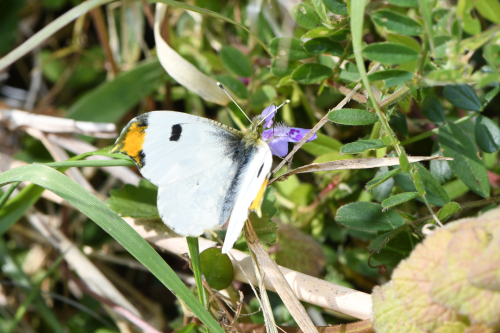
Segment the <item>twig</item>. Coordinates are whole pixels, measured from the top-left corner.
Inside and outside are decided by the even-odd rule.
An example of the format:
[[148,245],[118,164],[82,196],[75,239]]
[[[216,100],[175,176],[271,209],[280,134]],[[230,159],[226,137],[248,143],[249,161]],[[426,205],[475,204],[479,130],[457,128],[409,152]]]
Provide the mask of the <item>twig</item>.
[[[304,274],[279,266],[280,269],[289,285],[300,300],[357,318],[362,319],[369,319],[371,315],[371,295],[338,285]],[[125,217],[124,220],[137,232],[144,238],[156,246],[171,253],[179,255],[188,252],[188,247],[185,237],[177,237],[169,238],[169,231],[157,222],[144,220],[145,219],[137,220]],[[249,255],[237,250],[233,249],[229,252],[234,271],[234,279],[246,283],[253,285],[258,285],[253,269]],[[199,237],[200,251],[216,246],[218,243]],[[269,276],[265,276],[264,283],[267,289],[271,291],[276,291],[269,278]]]
[[259,267],[265,272],[267,277],[270,279],[272,284],[275,288],[283,302],[286,306],[301,329],[307,333],[317,333],[317,330],[302,304],[300,302],[292,290],[275,262],[271,260],[268,254],[260,243],[258,238],[251,224],[247,221],[245,229],[245,236],[247,240],[247,243],[252,252],[256,255]]
[[105,21],[102,13],[100,7],[96,7],[90,11],[91,16],[95,25],[99,41],[103,48],[105,53],[106,58],[112,69],[113,76],[115,76],[119,73],[119,69],[114,59],[109,43],[109,38]]

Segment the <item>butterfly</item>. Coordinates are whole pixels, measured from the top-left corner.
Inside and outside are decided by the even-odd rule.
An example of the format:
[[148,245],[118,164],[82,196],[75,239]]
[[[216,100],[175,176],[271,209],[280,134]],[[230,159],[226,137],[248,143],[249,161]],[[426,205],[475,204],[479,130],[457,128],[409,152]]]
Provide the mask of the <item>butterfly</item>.
[[209,230],[222,228],[227,222],[227,231],[221,253],[226,253],[231,249],[238,238],[250,211],[256,211],[260,216],[260,208],[268,181],[273,161],[270,147],[262,138],[266,118],[275,113],[275,106],[273,112],[265,116],[259,115],[252,120],[250,128],[243,132],[210,119],[173,111],[154,111],[143,114],[131,120],[122,131],[110,152],[127,154],[134,161],[143,176],[158,187],[157,205],[159,214],[163,222],[176,233],[182,236],[198,236]]

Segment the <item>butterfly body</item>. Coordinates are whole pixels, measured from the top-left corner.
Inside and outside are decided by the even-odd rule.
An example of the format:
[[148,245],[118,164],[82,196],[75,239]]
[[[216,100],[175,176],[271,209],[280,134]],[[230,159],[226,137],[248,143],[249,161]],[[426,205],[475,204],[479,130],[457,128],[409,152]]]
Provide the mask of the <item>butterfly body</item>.
[[272,164],[272,155],[268,146],[261,138],[262,131],[261,116],[256,117],[247,131],[242,132],[212,120],[184,113],[169,111],[153,111],[132,119],[124,129],[111,150],[113,153],[120,152],[131,157],[139,168],[142,175],[158,187],[158,210],[163,222],[178,234],[184,236],[200,236],[204,231],[221,228],[228,222],[228,227],[223,252],[227,252],[237,239],[248,216],[249,209],[259,211],[262,199]]

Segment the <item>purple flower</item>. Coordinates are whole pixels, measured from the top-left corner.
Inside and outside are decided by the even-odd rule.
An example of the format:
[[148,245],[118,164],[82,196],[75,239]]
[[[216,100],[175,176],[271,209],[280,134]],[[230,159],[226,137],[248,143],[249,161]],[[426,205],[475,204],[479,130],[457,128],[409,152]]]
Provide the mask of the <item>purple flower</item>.
[[[273,104],[264,110],[261,115],[265,117],[264,126],[265,129],[262,134],[263,140],[267,142],[271,149],[272,154],[277,156],[284,157],[288,154],[288,142],[297,143],[311,130],[307,129],[297,128],[290,127],[283,123],[279,123],[272,127],[274,123],[274,118],[277,111],[277,107]],[[309,142],[317,138],[316,133],[306,142]]]

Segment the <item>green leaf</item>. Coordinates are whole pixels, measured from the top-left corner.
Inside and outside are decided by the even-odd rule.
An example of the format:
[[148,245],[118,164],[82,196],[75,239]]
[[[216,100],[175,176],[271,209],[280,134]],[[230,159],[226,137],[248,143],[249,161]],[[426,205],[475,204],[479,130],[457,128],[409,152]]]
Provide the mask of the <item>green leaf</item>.
[[404,224],[404,219],[399,214],[394,211],[390,210],[383,211],[383,207],[379,204],[367,202],[355,202],[342,206],[337,212],[335,219],[337,222],[349,228],[360,230],[378,230],[382,231],[395,229]]
[[399,194],[390,197],[382,202],[382,206],[385,208],[390,208],[398,205],[413,199],[419,196],[419,192],[407,192]]
[[443,92],[444,97],[452,104],[457,107],[464,110],[475,111],[481,111],[481,104],[477,96],[471,87],[465,84],[459,85],[448,85],[444,87]]
[[473,36],[481,33],[481,25],[480,21],[477,17],[473,17],[472,13],[471,13],[474,9],[474,0],[459,0],[457,8],[457,16],[462,19],[462,26],[465,32]]
[[[385,166],[384,167],[380,167],[377,171],[373,180],[368,183],[374,186],[370,186],[372,197],[377,201],[381,202],[385,199],[388,198],[391,193],[395,183],[394,179],[389,177],[381,182],[379,177],[384,175],[388,173],[389,168]],[[370,183],[374,181],[377,183]],[[398,170],[402,170],[399,167]]]
[[418,7],[418,0],[386,0],[390,3],[397,6],[404,7],[414,7],[414,8]]
[[278,229],[277,224],[271,221],[268,215],[263,212],[260,219],[255,212],[250,212],[249,218],[256,233],[260,241],[261,242],[268,245],[272,245],[276,240],[276,230]]
[[343,69],[341,69],[339,77],[342,80],[348,83],[350,83],[356,81],[360,79],[360,75],[356,65],[350,62],[348,62]]
[[402,151],[399,157],[399,163],[401,168],[403,172],[408,172],[410,166],[408,158],[405,152],[403,151]]
[[387,70],[375,72],[368,75],[368,79],[372,82],[382,80],[385,82],[385,88],[389,88],[411,80],[415,76],[411,72],[403,70],[395,69],[387,69]]
[[407,46],[399,44],[393,43],[373,43],[363,48],[363,54],[367,59],[391,65],[406,63],[413,61],[418,59],[419,53],[413,49]]
[[429,95],[425,99],[421,107],[421,111],[424,116],[437,125],[440,126],[445,122],[445,116],[439,101],[436,97]]
[[389,42],[393,42],[393,43],[405,45],[413,49],[418,52],[422,51],[421,50],[421,46],[419,42],[415,40],[415,38],[403,35],[398,34],[388,33],[386,37],[387,41]]
[[338,42],[346,40],[347,38],[350,34],[350,30],[348,29],[341,29],[331,34],[329,37],[331,39]]
[[476,141],[480,149],[488,153],[492,153],[496,151],[500,148],[500,130],[496,123],[487,117],[479,116],[476,118],[475,129],[475,135]]
[[275,88],[273,86],[269,85],[264,85],[256,91],[253,97],[251,102],[252,106],[257,107],[259,107],[266,103],[268,103],[276,98],[277,93]]
[[327,79],[333,75],[333,70],[326,66],[320,64],[314,63],[307,63],[302,65],[295,70],[292,75],[292,79],[302,84],[312,84],[320,82]]
[[396,169],[392,170],[378,175],[371,180],[366,184],[366,190],[370,190],[380,185],[400,172],[402,172],[401,171],[400,167]]
[[500,4],[498,0],[479,0],[475,1],[475,3],[476,8],[482,16],[494,23],[499,24],[500,24]]
[[145,217],[154,217],[158,216],[157,203],[157,187],[145,179],[141,179],[138,187],[128,184],[124,185],[124,190],[110,190],[110,197],[106,202],[111,209],[121,216],[138,218]]
[[[280,224],[278,231],[278,239],[274,247],[276,249],[272,255],[277,264],[302,273],[313,276],[318,276],[323,270],[326,263],[326,258],[322,248],[313,236],[306,234],[298,228],[285,224]],[[314,257],[314,261],[310,259]]]
[[441,58],[446,57],[448,53],[447,48],[448,50],[448,45],[447,43],[452,40],[452,37],[445,35],[438,35],[440,36],[435,36],[433,40],[434,42],[435,57],[437,58]]
[[42,165],[25,165],[0,174],[0,186],[17,181],[29,181],[53,192],[68,202],[96,223],[114,238],[134,257],[147,268],[168,288],[174,292],[207,327],[214,332],[224,332],[218,324],[204,308],[164,260],[136,231],[101,201],[89,192],[58,171]]
[[456,213],[460,213],[462,210],[462,208],[458,203],[454,202],[449,202],[439,210],[437,214],[436,214],[438,218],[441,222],[445,222],[450,218]]
[[408,231],[409,227],[409,226],[405,224],[405,225],[402,226],[397,228],[397,229],[386,232],[380,234],[369,244],[368,249],[377,253],[379,253],[382,249],[389,241],[400,233],[403,232]]
[[221,290],[227,288],[231,284],[234,275],[231,261],[228,255],[221,253],[221,248],[210,248],[203,251],[200,255],[201,271],[210,287],[217,290]]
[[346,3],[342,0],[323,0],[323,2],[326,8],[331,12],[338,15],[347,16],[348,12]]
[[490,196],[490,185],[486,169],[482,160],[478,156],[477,148],[469,136],[459,127],[452,123],[447,123],[439,129],[439,143],[442,149],[444,156],[453,158],[453,161],[447,161],[450,167],[460,180],[461,180],[473,191],[479,195],[486,198]]
[[422,26],[416,21],[409,17],[387,9],[382,9],[371,14],[371,19],[378,25],[384,27],[391,31],[399,33],[410,36],[417,36],[423,34],[424,30]]
[[131,108],[157,89],[161,84],[165,82],[167,75],[158,60],[153,61],[144,61],[132,70],[123,73],[119,75],[111,81],[103,83],[82,97],[69,108],[67,117],[75,120],[101,122],[116,122],[122,118]]
[[344,52],[342,45],[338,42],[336,42],[331,39],[327,37],[323,37],[319,38],[315,38],[308,41],[304,44],[305,50],[310,53],[314,55],[327,53],[336,56],[341,56]]
[[249,98],[249,94],[246,86],[241,81],[236,78],[232,76],[226,75],[218,75],[214,78],[225,86],[224,87],[228,89],[235,94],[238,98],[243,99],[247,99]]
[[298,25],[305,29],[310,30],[314,29],[321,26],[321,20],[320,18],[313,8],[303,4],[298,4],[291,7],[290,12],[292,18],[296,21]]
[[312,55],[307,52],[302,45],[302,43],[299,39],[295,38],[287,37],[273,38],[270,43],[270,52],[278,58],[278,59],[283,58],[289,61],[293,61],[300,60],[312,57]]
[[329,20],[327,16],[326,9],[322,1],[323,0],[312,0],[312,3],[316,12],[320,18],[323,22],[329,24],[330,21]]
[[328,119],[333,122],[345,125],[369,125],[374,123],[379,120],[377,115],[368,111],[359,109],[342,109],[333,111],[328,114]]
[[300,65],[300,62],[285,62],[280,59],[277,59],[272,61],[271,68],[271,73],[275,76],[281,78],[291,75],[296,68]]
[[253,72],[252,66],[249,59],[242,52],[235,48],[230,46],[223,46],[219,54],[222,62],[227,69],[231,72],[238,76],[243,77],[250,77]]
[[[307,39],[313,38],[326,37],[333,33],[333,30],[330,29],[326,27],[320,27],[309,31],[303,35],[301,37],[302,40]],[[316,1],[318,0],[314,0]]]
[[277,211],[277,209],[274,203],[275,203],[276,199],[276,189],[272,187],[267,187],[263,200],[261,208],[262,212],[266,213],[269,218],[273,217]]
[[[451,201],[447,193],[439,183],[423,166],[418,163],[412,164],[417,168],[426,194],[425,196],[429,203],[438,206],[442,206]],[[409,192],[416,192],[417,190],[412,179],[408,173],[401,172],[394,176],[394,178],[399,187],[401,187],[404,191]]]
[[484,101],[482,105],[482,109],[484,109],[496,96],[500,91],[500,86],[497,86],[484,95]]
[[389,120],[389,122],[390,126],[406,137],[409,135],[408,130],[406,118],[405,114],[400,111],[401,110],[396,110],[391,116]]
[[336,152],[342,147],[342,143],[337,140],[325,135],[321,133],[317,133],[317,139],[304,144],[301,149],[313,155],[317,156],[321,156],[328,153]]
[[368,150],[372,150],[381,148],[386,147],[386,145],[382,140],[378,139],[373,139],[371,140],[359,140],[355,142],[347,144],[341,147],[340,151],[342,154],[346,153],[351,154],[360,153]]

